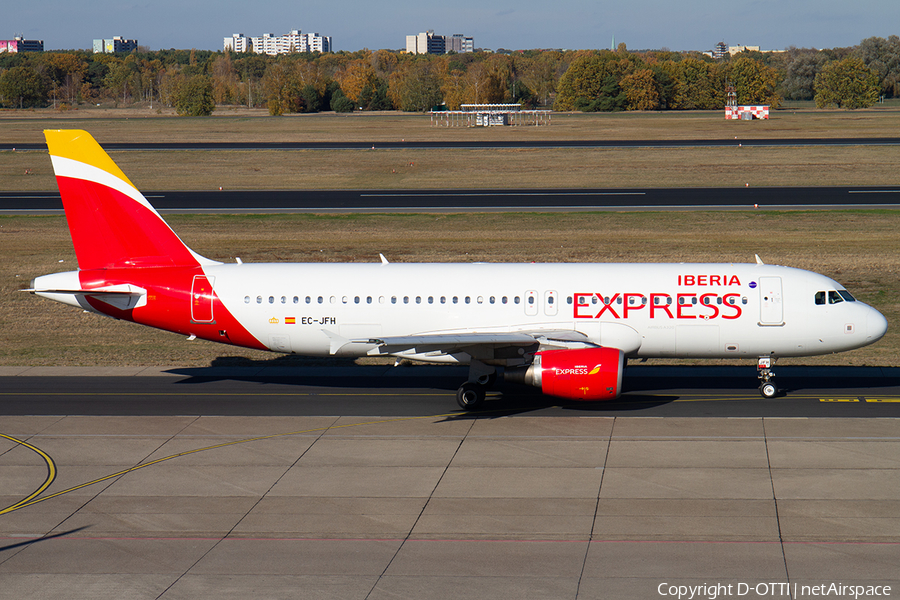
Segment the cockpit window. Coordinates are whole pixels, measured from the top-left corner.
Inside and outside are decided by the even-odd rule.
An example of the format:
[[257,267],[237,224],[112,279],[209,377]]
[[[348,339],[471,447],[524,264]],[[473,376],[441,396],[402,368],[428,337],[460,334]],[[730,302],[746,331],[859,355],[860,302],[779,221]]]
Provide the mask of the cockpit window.
[[828,304],[836,304],[844,301],[841,295],[836,291],[828,291]]
[[826,292],[822,291],[819,291],[815,293],[815,304],[818,305],[825,305],[826,303]]
[[838,290],[838,294],[845,300],[849,302],[855,302],[856,300],[848,291],[844,290]]

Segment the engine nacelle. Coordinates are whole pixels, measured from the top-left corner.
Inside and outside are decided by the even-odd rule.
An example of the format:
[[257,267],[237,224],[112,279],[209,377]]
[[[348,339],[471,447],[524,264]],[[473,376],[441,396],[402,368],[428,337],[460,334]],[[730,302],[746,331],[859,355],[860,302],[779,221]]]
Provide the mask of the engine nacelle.
[[569,399],[588,401],[594,400],[615,399],[620,395],[624,365],[624,352],[615,348],[586,348],[551,350],[537,353],[532,364],[523,370],[507,370],[506,378],[511,381],[517,381],[538,387],[546,394]]

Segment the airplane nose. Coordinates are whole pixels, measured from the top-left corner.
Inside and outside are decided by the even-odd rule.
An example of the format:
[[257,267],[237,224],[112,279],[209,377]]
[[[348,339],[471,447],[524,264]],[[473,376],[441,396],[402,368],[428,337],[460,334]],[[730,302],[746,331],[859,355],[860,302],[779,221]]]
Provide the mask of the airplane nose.
[[886,333],[888,326],[887,319],[878,311],[870,307],[867,317],[867,342],[874,342],[882,338]]

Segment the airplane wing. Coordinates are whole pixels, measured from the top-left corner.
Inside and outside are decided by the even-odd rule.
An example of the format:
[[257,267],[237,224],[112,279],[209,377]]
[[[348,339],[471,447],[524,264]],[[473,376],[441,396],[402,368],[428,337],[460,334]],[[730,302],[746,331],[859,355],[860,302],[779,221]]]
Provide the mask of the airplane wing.
[[539,330],[515,332],[494,332],[440,333],[406,336],[385,337],[350,340],[350,343],[372,345],[377,346],[371,354],[452,354],[464,352],[475,358],[485,359],[522,357],[526,351],[530,354],[542,349],[568,347],[595,347],[584,334],[573,330]]

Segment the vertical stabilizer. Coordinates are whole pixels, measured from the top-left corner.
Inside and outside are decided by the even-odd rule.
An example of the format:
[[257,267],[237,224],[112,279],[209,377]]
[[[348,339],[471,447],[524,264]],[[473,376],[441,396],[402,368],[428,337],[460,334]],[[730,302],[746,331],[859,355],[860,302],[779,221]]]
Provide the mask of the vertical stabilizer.
[[81,130],[45,130],[45,136],[63,203],[79,266],[81,270],[132,267],[192,266],[218,264],[196,254],[186,246],[89,133]]

